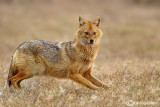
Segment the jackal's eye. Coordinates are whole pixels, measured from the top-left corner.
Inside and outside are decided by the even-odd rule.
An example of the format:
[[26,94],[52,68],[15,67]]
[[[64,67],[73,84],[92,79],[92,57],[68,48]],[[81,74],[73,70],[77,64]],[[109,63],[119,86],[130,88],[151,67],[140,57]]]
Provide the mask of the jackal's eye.
[[84,33],[87,35],[90,33],[86,32]]
[[96,32],[93,32],[93,35],[96,35]]

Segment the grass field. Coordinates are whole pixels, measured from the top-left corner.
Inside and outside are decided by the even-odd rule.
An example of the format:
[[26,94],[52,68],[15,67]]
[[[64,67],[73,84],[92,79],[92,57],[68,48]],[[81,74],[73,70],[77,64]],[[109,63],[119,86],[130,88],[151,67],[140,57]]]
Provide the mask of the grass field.
[[[120,0],[117,2],[114,0],[78,0],[58,0],[60,1],[48,0],[45,1],[41,0],[34,0],[36,1],[26,0],[22,1],[18,0],[11,1],[13,0],[8,0],[8,3],[0,1],[0,76],[1,74],[0,83],[0,107],[23,107],[27,106],[35,107],[39,106],[44,107],[44,106],[53,107],[100,107],[113,106],[111,107],[127,106],[126,101],[132,106],[139,106],[156,107],[160,106],[160,8],[158,4],[145,5],[143,4],[135,4],[126,0]],[[101,28],[103,32],[103,36],[93,72],[94,75],[105,83],[112,87],[107,90],[101,88],[97,91],[93,91],[82,86],[70,80],[62,80],[50,77],[35,77],[21,82],[22,88],[21,90],[16,90],[12,87],[8,89],[7,82],[8,70],[12,54],[15,48],[24,41],[38,39],[54,41],[69,41],[74,39],[76,31],[78,27],[78,20],[79,14],[89,20],[95,19],[98,15],[102,17]]]

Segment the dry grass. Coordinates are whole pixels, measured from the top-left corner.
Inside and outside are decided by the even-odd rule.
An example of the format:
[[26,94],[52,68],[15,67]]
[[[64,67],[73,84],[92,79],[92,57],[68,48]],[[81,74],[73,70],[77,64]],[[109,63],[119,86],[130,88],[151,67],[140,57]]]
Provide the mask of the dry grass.
[[[0,54],[0,107],[21,106],[62,106],[66,107],[75,106],[80,106],[84,107],[89,106],[93,107],[100,106],[111,106],[115,107],[120,106],[127,106],[125,101],[131,100],[135,102],[150,102],[148,101],[157,102],[153,105],[137,104],[133,106],[160,106],[160,32],[160,8],[157,6],[134,5],[129,3],[110,1],[112,0],[92,1],[86,0],[78,1],[70,0],[64,1],[60,0],[58,1],[48,0],[48,2],[43,2],[43,0],[39,2],[21,2],[16,2],[7,4],[0,1]],[[50,77],[36,77],[23,81],[21,90],[9,89],[6,83],[11,56],[15,48],[22,42],[33,39],[40,39],[54,41],[64,41],[73,40],[78,24],[78,16],[81,15],[89,19],[94,19],[97,15],[102,16],[102,24],[103,38],[101,42],[101,46],[96,61],[95,68],[93,74],[107,84],[111,86],[109,90],[101,89],[94,91],[90,90],[69,80],[61,80]]]

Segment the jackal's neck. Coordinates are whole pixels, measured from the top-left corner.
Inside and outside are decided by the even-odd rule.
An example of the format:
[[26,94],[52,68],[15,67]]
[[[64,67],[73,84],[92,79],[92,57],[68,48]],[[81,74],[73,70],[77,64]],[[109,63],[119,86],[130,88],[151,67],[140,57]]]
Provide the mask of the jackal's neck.
[[95,60],[98,50],[99,45],[95,45],[91,44],[82,45],[79,41],[76,41],[76,38],[73,43],[74,43],[74,46],[78,55],[83,58],[92,58],[90,59]]

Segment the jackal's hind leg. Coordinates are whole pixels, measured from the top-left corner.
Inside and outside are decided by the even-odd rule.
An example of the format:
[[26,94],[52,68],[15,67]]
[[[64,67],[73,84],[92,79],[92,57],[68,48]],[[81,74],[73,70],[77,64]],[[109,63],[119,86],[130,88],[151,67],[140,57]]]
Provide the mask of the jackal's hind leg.
[[21,73],[21,71],[19,72],[14,76],[11,78],[11,82],[14,87],[14,88],[19,89],[21,88],[20,83],[22,80],[32,77],[26,74],[24,74],[26,73],[22,71]]

